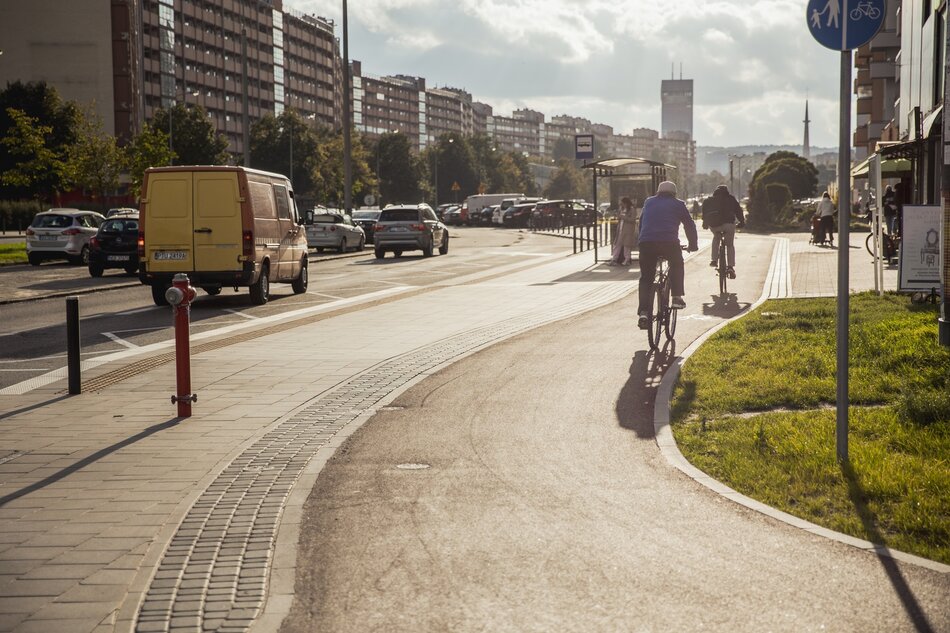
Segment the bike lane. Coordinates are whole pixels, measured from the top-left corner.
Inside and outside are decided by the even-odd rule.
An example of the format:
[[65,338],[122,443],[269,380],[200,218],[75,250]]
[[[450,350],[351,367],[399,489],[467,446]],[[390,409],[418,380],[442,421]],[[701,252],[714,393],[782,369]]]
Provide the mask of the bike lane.
[[[285,595],[282,607],[293,604],[279,631],[451,630],[470,631],[866,630],[871,631],[949,630],[948,575],[897,562],[901,584],[869,553],[812,534],[729,501],[670,466],[657,446],[653,422],[657,389],[674,356],[702,334],[758,300],[766,283],[780,295],[788,293],[787,242],[782,261],[772,260],[776,240],[745,235],[739,240],[740,257],[734,299],[722,302],[706,250],[687,263],[687,308],[680,313],[675,346],[649,354],[645,333],[636,329],[633,295],[594,311],[538,328],[449,365],[401,395],[346,441],[322,470],[302,511],[293,595]],[[266,631],[283,616],[275,605],[256,631]]]

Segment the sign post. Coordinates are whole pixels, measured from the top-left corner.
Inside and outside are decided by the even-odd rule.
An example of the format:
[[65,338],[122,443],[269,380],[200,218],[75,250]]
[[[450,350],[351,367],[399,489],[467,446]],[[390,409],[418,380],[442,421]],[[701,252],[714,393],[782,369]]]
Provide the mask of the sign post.
[[829,49],[840,51],[838,196],[839,236],[838,269],[836,387],[836,453],[838,461],[844,463],[848,461],[848,416],[849,412],[848,369],[849,341],[849,267],[850,245],[849,227],[851,212],[851,187],[850,178],[852,50],[871,40],[883,24],[886,9],[884,0],[851,0],[852,5],[849,9],[849,0],[809,0],[806,10],[806,19],[810,32],[819,43]]
[[594,151],[593,146],[594,138],[592,134],[575,135],[575,159],[593,159],[594,155]]

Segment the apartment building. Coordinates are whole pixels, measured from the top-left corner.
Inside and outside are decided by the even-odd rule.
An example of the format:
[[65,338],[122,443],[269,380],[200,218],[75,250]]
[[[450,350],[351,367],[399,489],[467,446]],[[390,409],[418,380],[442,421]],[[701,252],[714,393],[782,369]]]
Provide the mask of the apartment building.
[[427,93],[424,78],[401,75],[397,76],[379,77],[363,74],[361,62],[353,60],[350,65],[353,83],[353,124],[357,130],[368,138],[373,139],[387,133],[399,132],[407,136],[418,151],[425,148],[430,140],[427,122]]
[[854,93],[856,97],[856,118],[853,136],[854,158],[859,161],[874,153],[878,141],[897,141],[899,136],[899,123],[895,120],[895,105],[898,100],[898,69],[897,62],[901,48],[898,24],[899,3],[893,2],[886,4],[885,20],[880,31],[872,40],[855,51],[856,76],[854,82]]

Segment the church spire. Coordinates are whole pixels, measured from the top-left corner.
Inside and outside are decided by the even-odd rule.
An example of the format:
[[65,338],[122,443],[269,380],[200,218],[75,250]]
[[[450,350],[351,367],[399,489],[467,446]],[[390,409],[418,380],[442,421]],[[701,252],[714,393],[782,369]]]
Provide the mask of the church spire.
[[806,99],[804,126],[803,150],[802,154],[804,158],[809,159],[810,157],[809,126],[810,121],[808,111],[808,100]]

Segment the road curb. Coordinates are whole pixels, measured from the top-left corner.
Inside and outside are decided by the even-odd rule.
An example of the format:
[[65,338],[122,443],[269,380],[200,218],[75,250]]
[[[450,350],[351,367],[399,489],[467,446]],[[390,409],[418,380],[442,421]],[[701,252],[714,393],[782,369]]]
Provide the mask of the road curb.
[[697,468],[686,459],[679,450],[670,426],[670,404],[673,390],[683,363],[713,335],[728,324],[746,316],[772,297],[770,292],[774,277],[782,273],[775,264],[779,251],[779,238],[775,238],[776,246],[773,250],[773,259],[761,297],[742,313],[718,324],[694,340],[673,362],[662,378],[656,395],[654,411],[654,429],[656,443],[667,462],[701,485],[729,500],[791,526],[837,542],[944,574],[950,574],[950,566],[928,559],[896,550],[829,529],[774,508],[736,491]]

